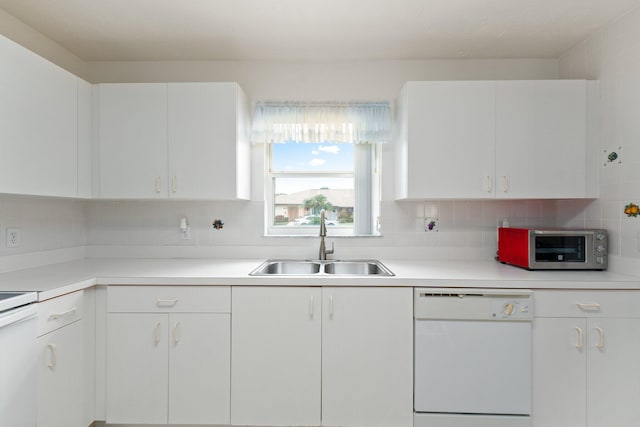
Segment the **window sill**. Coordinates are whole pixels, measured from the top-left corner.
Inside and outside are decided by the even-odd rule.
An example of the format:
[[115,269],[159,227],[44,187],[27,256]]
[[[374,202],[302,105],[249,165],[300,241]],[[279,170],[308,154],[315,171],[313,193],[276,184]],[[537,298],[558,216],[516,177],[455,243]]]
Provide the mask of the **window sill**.
[[[311,238],[318,239],[319,237],[317,233],[315,234],[263,234],[262,238],[263,237],[268,238]],[[325,239],[333,239],[356,238],[379,238],[384,236],[381,234],[377,234],[375,235],[329,235],[325,236]]]

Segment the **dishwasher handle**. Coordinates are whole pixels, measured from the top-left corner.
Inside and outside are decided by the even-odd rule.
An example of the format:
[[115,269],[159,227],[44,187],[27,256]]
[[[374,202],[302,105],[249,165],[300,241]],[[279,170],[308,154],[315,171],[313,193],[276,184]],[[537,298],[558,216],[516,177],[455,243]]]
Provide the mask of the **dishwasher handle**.
[[28,306],[15,309],[1,315],[0,316],[0,328],[12,325],[17,323],[35,318],[37,314],[37,310],[36,305],[28,305]]

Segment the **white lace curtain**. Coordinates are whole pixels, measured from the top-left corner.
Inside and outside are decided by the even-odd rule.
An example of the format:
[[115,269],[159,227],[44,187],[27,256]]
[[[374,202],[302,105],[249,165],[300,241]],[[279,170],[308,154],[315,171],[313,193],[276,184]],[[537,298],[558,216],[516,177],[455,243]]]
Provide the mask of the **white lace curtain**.
[[253,118],[252,133],[252,142],[257,143],[282,143],[291,142],[314,143],[386,143],[391,141],[391,116],[389,103],[300,103],[288,102],[284,103],[266,102],[257,103]]

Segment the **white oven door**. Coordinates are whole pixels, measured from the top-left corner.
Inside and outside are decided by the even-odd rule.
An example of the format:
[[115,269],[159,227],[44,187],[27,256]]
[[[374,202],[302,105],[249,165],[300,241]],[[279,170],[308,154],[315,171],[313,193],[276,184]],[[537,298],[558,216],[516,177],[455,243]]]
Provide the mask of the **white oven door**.
[[415,412],[470,414],[529,415],[531,411],[531,323],[511,321],[415,320]]

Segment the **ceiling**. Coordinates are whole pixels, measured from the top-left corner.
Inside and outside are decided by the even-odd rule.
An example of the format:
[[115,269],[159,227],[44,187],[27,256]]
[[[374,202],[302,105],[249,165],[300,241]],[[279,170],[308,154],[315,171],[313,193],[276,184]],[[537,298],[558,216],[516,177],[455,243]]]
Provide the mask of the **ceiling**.
[[85,61],[176,60],[325,60],[465,58],[555,58],[602,26],[640,6],[640,0],[0,0],[0,8],[52,39]]

